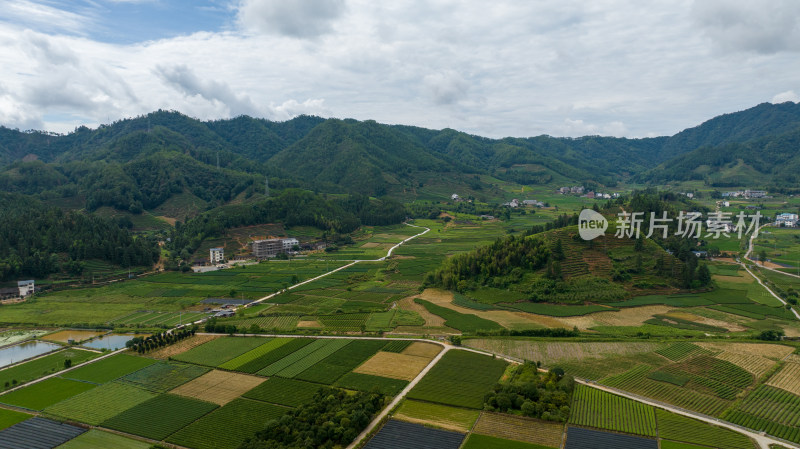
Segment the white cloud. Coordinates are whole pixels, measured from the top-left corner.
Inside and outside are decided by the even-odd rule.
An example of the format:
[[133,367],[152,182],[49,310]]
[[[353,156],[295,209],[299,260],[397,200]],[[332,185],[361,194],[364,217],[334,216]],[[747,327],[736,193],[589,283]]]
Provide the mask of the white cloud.
[[239,23],[247,30],[271,34],[277,34],[300,38],[316,37],[331,32],[335,20],[342,15],[345,9],[345,0],[241,0],[238,12]]
[[749,0],[696,0],[693,6],[693,12],[695,19],[707,35],[722,49],[728,51],[742,51],[769,54],[785,51],[800,51],[800,3],[795,0],[771,0],[756,2]]
[[[99,42],[86,37],[84,31],[100,25],[86,14],[49,9],[51,22],[65,25],[57,29],[38,21],[16,21],[0,8],[0,79],[5,87],[0,100],[0,124],[23,127],[37,123],[56,131],[69,131],[82,116],[91,125],[162,109],[174,109],[204,120],[246,114],[281,120],[300,114],[347,117],[436,128],[449,127],[487,136],[571,135],[598,134],[637,136],[671,134],[720,114],[743,109],[765,101],[797,98],[785,90],[796,85],[800,62],[788,38],[773,39],[772,25],[792,37],[794,32],[768,6],[741,38],[725,34],[744,26],[741,12],[714,24],[714,13],[750,7],[738,2],[729,7],[716,0],[706,7],[689,0],[645,4],[632,0],[607,0],[587,3],[579,0],[497,1],[488,6],[485,2],[452,0],[393,2],[358,0],[320,3],[307,0],[298,2],[242,0],[230,3],[238,9],[237,21],[223,32],[204,32],[129,45]],[[10,0],[11,5],[33,5],[32,1]]]
[[787,102],[796,102],[794,103],[800,102],[800,96],[793,90],[789,90],[776,95],[772,98],[771,103],[776,104]]
[[63,32],[73,34],[85,34],[86,29],[91,23],[91,19],[86,15],[50,6],[46,2],[26,0],[5,0],[0,10],[0,21],[5,21],[16,24],[33,27],[43,31],[56,32]]

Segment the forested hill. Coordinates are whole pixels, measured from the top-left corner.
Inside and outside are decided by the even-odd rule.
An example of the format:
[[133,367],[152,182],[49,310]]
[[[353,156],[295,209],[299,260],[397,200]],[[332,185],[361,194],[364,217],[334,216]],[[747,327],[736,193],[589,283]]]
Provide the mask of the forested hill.
[[[279,189],[298,187],[332,193],[355,193],[372,196],[387,195],[405,199],[430,185],[445,180],[449,183],[436,191],[486,192],[489,187],[482,174],[526,185],[556,183],[593,183],[610,187],[622,180],[637,176],[647,182],[655,166],[663,173],[659,180],[679,179],[679,174],[662,170],[679,164],[697,176],[713,176],[701,170],[716,170],[721,166],[702,157],[710,147],[723,154],[730,145],[783,152],[792,132],[800,127],[800,106],[793,103],[759,105],[745,111],[724,115],[670,137],[632,139],[591,136],[576,138],[539,137],[490,139],[449,129],[433,130],[409,126],[385,125],[370,121],[344,120],[302,116],[281,123],[247,117],[203,122],[175,112],[159,111],[92,129],[81,127],[67,135],[18,131],[0,127],[0,191],[36,195],[42,199],[77,198],[88,211],[104,206],[135,212],[157,208],[177,195],[186,194],[210,208],[247,198],[263,190],[263,177],[268,174],[271,187]],[[770,167],[757,167],[757,173],[772,173]]]

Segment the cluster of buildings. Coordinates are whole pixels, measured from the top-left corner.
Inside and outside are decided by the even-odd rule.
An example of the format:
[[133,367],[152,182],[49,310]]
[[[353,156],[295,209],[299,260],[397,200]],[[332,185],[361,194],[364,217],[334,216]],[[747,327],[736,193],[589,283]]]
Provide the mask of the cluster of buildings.
[[589,192],[580,196],[590,199],[607,199],[618,198],[620,194],[616,193],[611,194],[607,193],[595,192],[589,191]]
[[798,225],[798,221],[800,221],[800,217],[798,214],[788,213],[783,213],[776,215],[775,224],[776,226],[787,227],[795,227]]
[[558,193],[565,194],[575,194],[580,195],[584,194],[584,190],[585,190],[583,186],[573,186],[571,187],[562,187],[557,190]]
[[752,190],[748,189],[743,191],[731,191],[722,193],[722,197],[729,198],[743,198],[748,199],[763,198],[767,198],[767,191],[761,190]]
[[618,198],[620,195],[617,193],[611,193],[613,194],[599,192],[589,191],[587,192],[583,186],[574,186],[570,187],[562,187],[557,190],[556,193],[565,194],[574,194],[583,197],[591,199],[607,199]]
[[22,281],[18,281],[17,288],[12,287],[6,288],[0,288],[0,300],[15,299],[19,298],[23,299],[35,293],[35,280],[24,280]]
[[294,247],[299,245],[299,241],[295,238],[271,238],[273,239],[256,240],[251,243],[252,252],[253,256],[259,259],[270,258],[282,253],[290,253],[294,251]]
[[513,208],[522,206],[535,207],[545,207],[544,203],[540,201],[530,199],[521,201],[517,199],[512,199],[512,200],[501,205]]

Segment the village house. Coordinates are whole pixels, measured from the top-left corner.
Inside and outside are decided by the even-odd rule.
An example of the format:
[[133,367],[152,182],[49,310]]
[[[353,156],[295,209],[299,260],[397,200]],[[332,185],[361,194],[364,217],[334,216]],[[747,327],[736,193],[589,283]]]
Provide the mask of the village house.
[[253,256],[259,259],[273,257],[279,254],[292,252],[294,246],[299,245],[299,241],[295,238],[274,238],[272,239],[256,240],[251,243],[252,251]]
[[35,284],[34,280],[25,280],[18,282],[18,292],[20,297],[24,298],[29,295],[32,295],[35,291]]
[[781,213],[776,216],[775,225],[785,227],[796,227],[800,218],[798,214],[786,213]]
[[215,264],[220,263],[225,260],[224,254],[224,250],[222,247],[210,248],[210,256],[209,261],[211,264]]

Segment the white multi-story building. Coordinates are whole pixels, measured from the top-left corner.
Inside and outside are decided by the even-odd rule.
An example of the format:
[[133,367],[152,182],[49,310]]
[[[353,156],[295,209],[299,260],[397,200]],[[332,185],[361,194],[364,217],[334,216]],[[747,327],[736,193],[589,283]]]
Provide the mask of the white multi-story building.
[[221,246],[216,248],[211,248],[210,251],[210,256],[209,260],[211,264],[216,264],[222,262],[224,259],[224,250]]
[[289,252],[293,251],[293,248],[295,245],[299,246],[299,242],[298,239],[294,238],[289,238],[285,239],[282,239],[282,243],[284,252]]
[[800,221],[800,216],[797,214],[787,213],[777,214],[775,222],[777,226],[793,227],[797,226],[799,219]]
[[34,293],[35,291],[35,284],[34,280],[26,280],[22,281],[18,281],[19,296],[23,298]]

